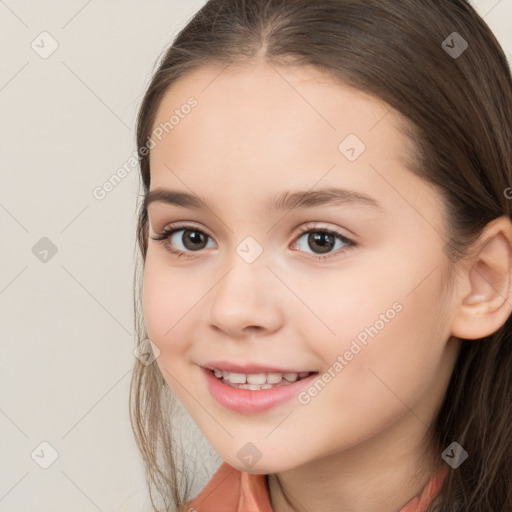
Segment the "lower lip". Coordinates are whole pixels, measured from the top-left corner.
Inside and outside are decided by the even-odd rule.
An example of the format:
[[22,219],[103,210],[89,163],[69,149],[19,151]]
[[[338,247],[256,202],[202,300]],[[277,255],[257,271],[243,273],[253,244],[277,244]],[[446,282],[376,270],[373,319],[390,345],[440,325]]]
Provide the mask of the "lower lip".
[[242,413],[255,413],[264,411],[283,403],[298,395],[303,389],[307,388],[318,375],[318,373],[314,373],[296,382],[286,385],[277,386],[273,388],[257,390],[251,390],[232,387],[222,383],[220,379],[216,377],[212,371],[205,368],[202,368],[206,375],[208,387],[211,394],[221,405],[231,410]]

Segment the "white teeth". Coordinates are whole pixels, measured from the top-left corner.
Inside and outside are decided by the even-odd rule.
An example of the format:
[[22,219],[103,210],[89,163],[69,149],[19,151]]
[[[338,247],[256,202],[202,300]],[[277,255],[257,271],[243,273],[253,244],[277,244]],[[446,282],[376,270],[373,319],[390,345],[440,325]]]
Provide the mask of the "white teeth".
[[[285,384],[296,381],[309,375],[311,372],[289,373],[276,373],[278,372],[269,373],[247,374],[223,371],[215,369],[214,373],[216,377],[230,383],[235,384],[251,386],[255,386],[259,389],[267,389],[261,386],[283,383],[281,384]],[[253,389],[248,387],[245,389]]]
[[275,384],[279,383],[282,379],[282,374],[280,373],[268,373],[266,378],[266,382],[270,384]]
[[[241,373],[233,373],[229,372],[228,375],[230,382],[238,384],[245,384],[246,382],[246,375]],[[256,382],[251,382],[252,384],[256,384]],[[225,374],[223,378],[226,378]]]
[[[246,376],[247,382],[248,384],[259,385],[265,384],[267,378],[265,373],[261,373],[259,374],[249,374]],[[234,374],[231,374],[230,379],[231,382],[237,382],[233,380],[231,376]],[[239,382],[243,384],[245,382]]]

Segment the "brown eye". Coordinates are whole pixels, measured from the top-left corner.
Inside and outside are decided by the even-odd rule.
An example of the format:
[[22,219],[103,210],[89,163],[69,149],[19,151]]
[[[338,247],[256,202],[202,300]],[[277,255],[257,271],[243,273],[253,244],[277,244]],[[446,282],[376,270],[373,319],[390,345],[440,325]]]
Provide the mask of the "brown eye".
[[[307,226],[297,236],[294,249],[318,256],[313,259],[323,259],[336,256],[341,253],[345,253],[356,246],[357,244],[337,231],[325,228],[316,228]],[[199,253],[204,249],[209,247],[208,239],[215,245],[212,237],[203,231],[190,225],[179,227],[171,227],[161,232],[155,237],[150,237],[154,240],[160,241],[169,252],[180,257],[192,256],[194,252]],[[300,241],[304,238],[305,242]]]
[[[332,253],[333,249],[341,249],[348,247],[355,246],[355,243],[341,234],[335,231],[329,229],[311,228],[306,227],[299,235],[295,244],[298,249],[305,252],[310,252],[311,250],[313,254],[321,255],[325,254],[334,256],[338,251]],[[306,241],[301,243],[301,239],[305,239]]]
[[182,229],[184,230],[178,230],[183,232],[181,237],[181,241],[185,248],[192,251],[203,249],[205,245],[206,240],[209,236],[198,230]]
[[208,234],[192,226],[186,227],[171,227],[161,232],[155,237],[150,237],[154,240],[161,242],[168,251],[173,254],[186,257],[207,247],[207,240],[212,238]]
[[330,252],[335,244],[335,237],[329,233],[317,231],[318,232],[311,232],[307,239],[308,246],[314,250],[318,249],[318,252],[323,253]]

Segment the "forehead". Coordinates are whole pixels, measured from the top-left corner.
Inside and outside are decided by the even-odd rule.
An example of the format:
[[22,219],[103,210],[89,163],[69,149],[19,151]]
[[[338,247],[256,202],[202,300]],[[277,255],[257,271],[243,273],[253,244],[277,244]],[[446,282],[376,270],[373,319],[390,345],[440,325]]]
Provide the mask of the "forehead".
[[[311,189],[319,180],[323,186],[344,185],[348,188],[372,191],[377,198],[383,194],[383,180],[376,178],[375,171],[395,173],[395,179],[414,179],[408,168],[414,149],[411,142],[401,131],[407,124],[401,115],[384,102],[362,91],[349,87],[331,75],[311,66],[292,66],[280,67],[263,62],[202,67],[184,75],[168,89],[159,106],[153,128],[160,131],[160,140],[155,139],[156,145],[150,152],[151,188],[179,185],[182,190],[189,186],[202,196],[222,192],[231,197],[243,188],[253,192],[270,189]],[[360,154],[356,160],[350,160],[345,153],[347,140]],[[194,108],[184,108],[192,97],[197,102]],[[175,120],[171,127],[169,120],[173,115]]]
[[[261,61],[202,67],[184,75],[168,89],[159,106],[152,129],[168,126],[161,136],[174,150],[178,150],[193,138],[197,142],[195,158],[208,151],[212,157],[215,149],[222,147],[246,156],[259,151],[259,160],[266,155],[285,157],[283,147],[289,148],[288,157],[303,157],[320,149],[338,156],[340,142],[350,134],[355,134],[364,143],[378,144],[380,158],[402,158],[413,149],[400,130],[408,123],[401,115],[380,99],[346,85],[330,74],[312,66],[278,66]],[[166,148],[165,142],[150,153],[155,160]],[[193,97],[198,105],[190,110],[185,104]],[[173,126],[169,127],[169,120],[173,114],[180,114],[180,119],[175,115]],[[186,113],[179,112],[185,107]]]

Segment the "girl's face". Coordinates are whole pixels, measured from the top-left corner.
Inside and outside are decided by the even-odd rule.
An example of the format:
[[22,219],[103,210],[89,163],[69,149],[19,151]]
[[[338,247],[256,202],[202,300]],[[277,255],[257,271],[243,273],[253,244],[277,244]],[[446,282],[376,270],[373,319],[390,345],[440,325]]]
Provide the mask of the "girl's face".
[[[400,116],[382,102],[338,82],[313,67],[277,67],[254,62],[247,66],[211,67],[197,69],[173,85],[161,102],[154,125],[150,195],[157,190],[178,192],[202,199],[208,206],[195,207],[154,196],[148,207],[150,225],[143,291],[144,315],[149,338],[161,350],[157,362],[166,381],[221,458],[242,471],[257,473],[277,472],[322,460],[376,463],[386,453],[398,457],[419,454],[420,441],[441,402],[459,347],[449,340],[454,304],[445,276],[444,229],[441,198],[434,188],[407,170],[410,142],[399,130]],[[238,411],[220,402],[210,392],[211,373],[202,367],[213,361],[319,373],[294,387],[289,398],[266,409],[240,402]],[[170,227],[177,230],[163,242],[151,239]],[[273,393],[255,390],[245,394]],[[183,251],[182,257],[169,250]]]

